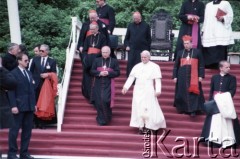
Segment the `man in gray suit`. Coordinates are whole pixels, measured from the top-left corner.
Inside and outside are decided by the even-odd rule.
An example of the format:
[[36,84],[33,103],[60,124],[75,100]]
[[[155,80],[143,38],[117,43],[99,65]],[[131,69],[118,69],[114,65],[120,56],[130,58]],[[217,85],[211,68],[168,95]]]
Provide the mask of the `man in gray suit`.
[[28,65],[29,61],[28,56],[25,54],[19,53],[21,54],[17,55],[18,67],[11,71],[12,75],[16,78],[17,82],[17,85],[15,90],[8,91],[8,93],[10,104],[11,110],[13,114],[15,123],[10,129],[9,132],[9,142],[8,159],[19,159],[16,155],[18,151],[17,138],[20,128],[22,129],[21,138],[20,158],[23,159],[29,159],[34,158],[28,153],[28,148],[30,141],[32,131],[33,123],[33,119],[34,113],[36,109],[36,105],[34,89],[34,83],[31,72],[26,69]]

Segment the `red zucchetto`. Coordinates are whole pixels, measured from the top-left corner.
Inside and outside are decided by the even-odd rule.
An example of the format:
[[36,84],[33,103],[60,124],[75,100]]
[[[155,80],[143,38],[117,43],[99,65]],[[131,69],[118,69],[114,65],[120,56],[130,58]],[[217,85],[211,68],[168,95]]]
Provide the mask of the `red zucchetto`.
[[192,37],[188,35],[184,35],[183,37],[182,35],[182,40],[185,41],[192,41]]

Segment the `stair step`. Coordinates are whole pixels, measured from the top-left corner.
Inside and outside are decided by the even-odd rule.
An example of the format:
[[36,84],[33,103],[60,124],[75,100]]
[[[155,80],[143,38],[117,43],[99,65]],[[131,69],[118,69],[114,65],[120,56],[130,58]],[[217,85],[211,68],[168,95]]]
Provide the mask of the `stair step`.
[[[121,75],[115,79],[116,85],[115,104],[113,109],[112,107],[112,120],[108,126],[99,126],[96,121],[96,117],[97,113],[95,109],[82,95],[81,89],[82,73],[82,65],[80,60],[76,59],[73,66],[66,105],[66,109],[62,127],[62,132],[57,132],[56,127],[50,127],[44,130],[40,129],[33,129],[29,152],[34,155],[67,156],[99,157],[130,158],[144,158],[143,155],[144,143],[146,136],[138,134],[138,128],[133,128],[129,126],[131,115],[131,107],[132,102],[133,86],[131,87],[126,95],[122,95],[121,91],[126,79],[126,70],[127,62],[122,60],[119,61],[121,71]],[[162,73],[162,93],[158,98],[160,106],[162,110],[166,120],[167,127],[164,131],[170,131],[163,144],[171,151],[176,145],[179,145],[178,139],[185,139],[189,141],[189,151],[193,153],[194,148],[193,140],[201,135],[202,128],[206,115],[204,114],[191,117],[185,114],[178,114],[175,107],[173,105],[175,89],[175,84],[173,83],[172,76],[173,62],[157,62],[160,66]],[[205,99],[208,100],[208,95],[211,76],[218,73],[218,70],[205,69],[205,77],[202,82]],[[5,154],[7,153],[8,133],[8,129],[0,130],[0,144],[1,150]],[[208,148],[200,143],[199,150],[200,158],[206,159],[209,158],[208,153]],[[240,115],[240,89],[237,90],[234,100],[237,113]],[[237,81],[240,81],[240,72],[239,65],[231,65],[231,73],[237,75]],[[162,151],[158,145],[156,145],[158,158],[167,158],[166,153]],[[156,137],[158,139],[163,133],[163,129],[161,129]],[[213,149],[214,153],[218,153],[218,149]],[[185,156],[184,156],[180,158],[190,158]],[[183,148],[177,151],[182,152]],[[237,151],[240,152],[240,147]],[[18,138],[20,139],[20,134]]]

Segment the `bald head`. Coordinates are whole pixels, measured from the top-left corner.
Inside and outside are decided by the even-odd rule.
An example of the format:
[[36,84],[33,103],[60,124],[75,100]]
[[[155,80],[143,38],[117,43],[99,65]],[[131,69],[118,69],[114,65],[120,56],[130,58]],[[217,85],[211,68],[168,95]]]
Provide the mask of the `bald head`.
[[141,14],[139,13],[141,12],[134,12],[133,15],[133,19],[134,23],[139,24],[141,22],[142,18]]
[[98,17],[97,12],[95,12],[91,11],[90,13],[89,11],[89,19],[92,23],[92,21],[97,21],[98,19]]
[[110,57],[111,50],[109,46],[103,46],[101,50],[102,54],[102,57],[106,59],[106,58]]

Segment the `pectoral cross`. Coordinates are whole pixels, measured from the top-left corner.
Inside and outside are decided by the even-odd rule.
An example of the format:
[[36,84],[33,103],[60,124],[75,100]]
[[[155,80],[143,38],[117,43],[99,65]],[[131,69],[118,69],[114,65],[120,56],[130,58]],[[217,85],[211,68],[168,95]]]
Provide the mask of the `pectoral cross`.
[[188,61],[190,59],[189,54],[188,55],[186,58]]
[[104,70],[106,70],[107,66],[106,68],[106,63],[103,67]]

